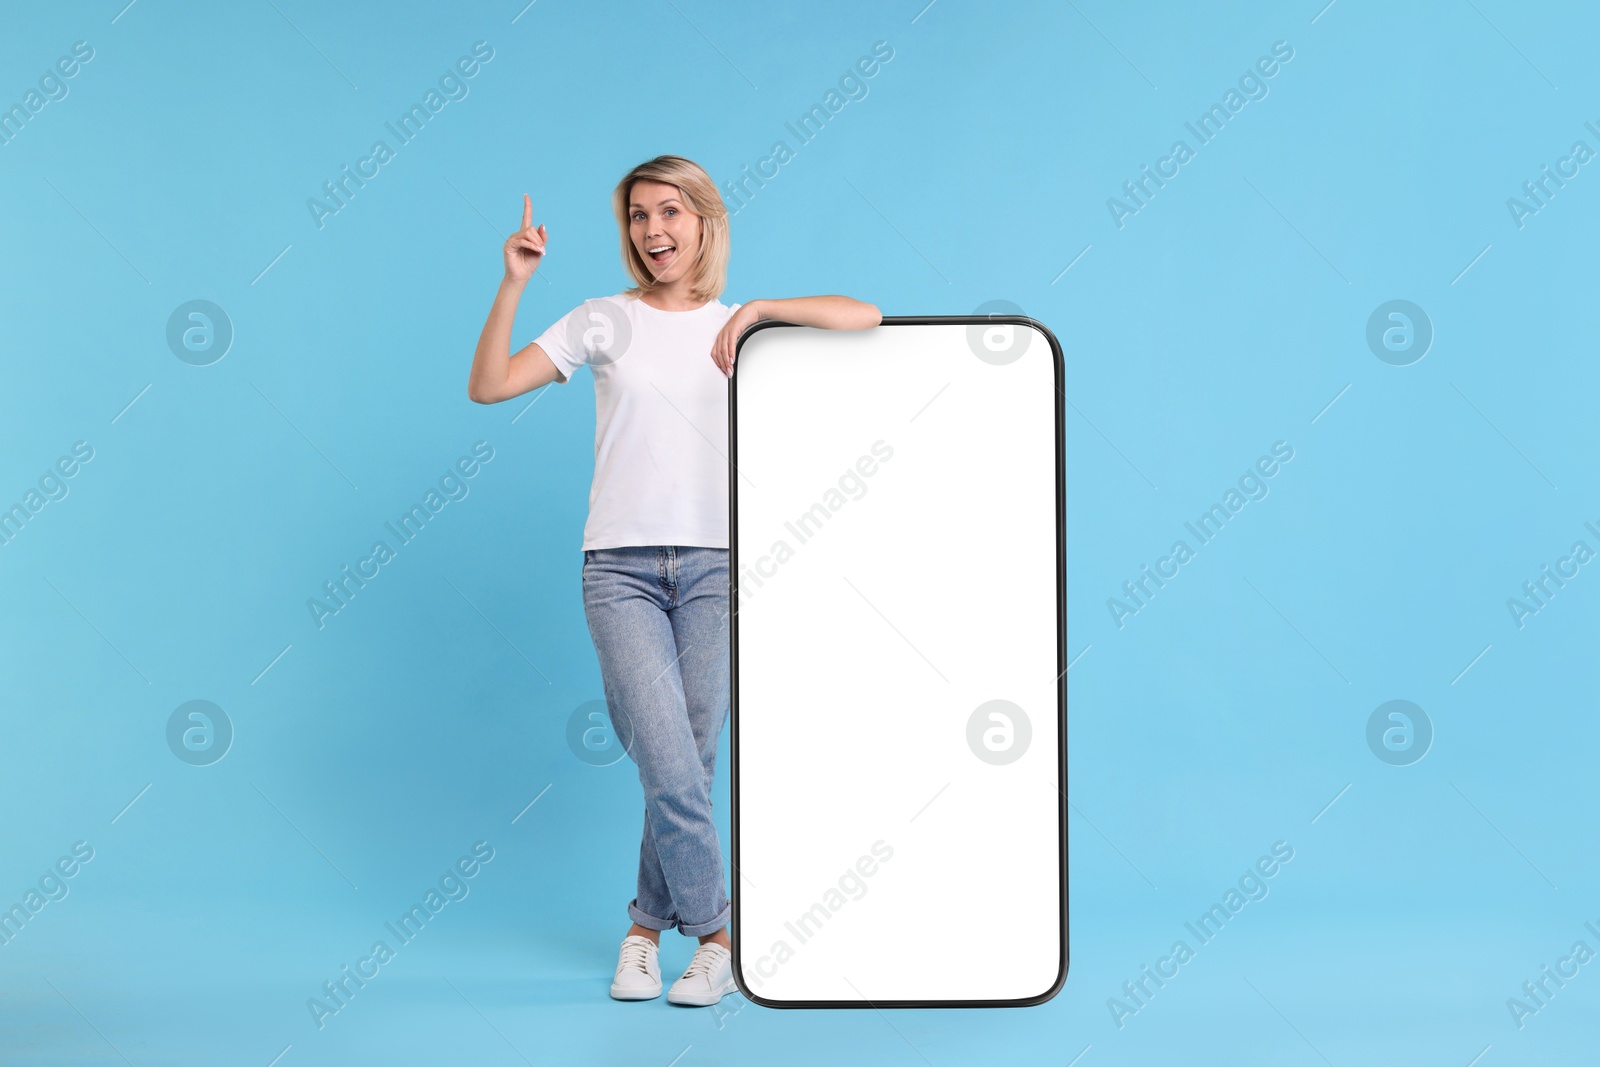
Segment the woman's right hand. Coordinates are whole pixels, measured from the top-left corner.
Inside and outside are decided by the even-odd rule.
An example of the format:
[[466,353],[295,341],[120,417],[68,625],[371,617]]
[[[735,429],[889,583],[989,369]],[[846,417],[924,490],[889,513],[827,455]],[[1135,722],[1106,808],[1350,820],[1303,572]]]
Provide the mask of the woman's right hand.
[[545,251],[547,238],[544,225],[533,227],[531,198],[525,193],[522,228],[507,239],[503,249],[506,277],[523,283],[530,278],[542,260]]

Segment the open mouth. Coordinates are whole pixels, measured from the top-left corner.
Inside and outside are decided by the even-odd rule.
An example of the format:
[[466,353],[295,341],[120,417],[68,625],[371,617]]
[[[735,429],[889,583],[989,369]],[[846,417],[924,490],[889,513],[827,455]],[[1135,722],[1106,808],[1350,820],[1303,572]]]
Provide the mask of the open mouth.
[[648,253],[652,262],[658,265],[664,265],[671,261],[676,255],[676,248],[672,245],[663,245],[649,250]]

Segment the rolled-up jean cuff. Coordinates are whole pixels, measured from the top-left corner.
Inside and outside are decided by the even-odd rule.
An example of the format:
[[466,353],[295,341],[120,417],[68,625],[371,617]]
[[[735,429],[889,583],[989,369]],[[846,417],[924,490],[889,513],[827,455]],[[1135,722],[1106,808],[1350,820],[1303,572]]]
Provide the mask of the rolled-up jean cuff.
[[648,929],[660,931],[674,928],[679,924],[676,919],[662,919],[643,911],[637,907],[636,898],[627,905],[628,916],[637,924]]
[[716,918],[703,924],[689,925],[678,923],[679,932],[687,936],[700,936],[713,933],[727,925],[731,917],[731,903],[726,903]]

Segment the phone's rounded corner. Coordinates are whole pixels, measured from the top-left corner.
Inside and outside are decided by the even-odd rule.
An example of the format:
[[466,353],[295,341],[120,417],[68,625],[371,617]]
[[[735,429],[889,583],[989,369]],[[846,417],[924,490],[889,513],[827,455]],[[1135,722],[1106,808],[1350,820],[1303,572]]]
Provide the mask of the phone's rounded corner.
[[789,327],[793,328],[796,324],[776,319],[761,319],[745,328],[735,340],[735,354],[747,340],[766,329],[781,327]]
[[1049,345],[1055,359],[1059,365],[1064,365],[1064,351],[1057,337],[1045,324],[1029,316],[1023,315],[1017,317],[1030,328],[1042,335]]
[[742,963],[736,951],[730,969],[738,991],[747,1001],[760,1007],[769,1008],[780,1008],[786,1006],[782,1003],[771,1000],[753,991],[746,980],[742,972]]
[[1052,999],[1063,989],[1070,966],[1070,955],[1064,951],[1058,973],[1053,982],[1046,990],[1041,993],[1017,1002],[1015,1006],[1024,1007],[1031,1007],[1046,1003]]
[[730,389],[736,384],[741,356],[747,343],[751,338],[765,329],[780,327],[794,327],[795,324],[773,319],[761,319],[745,328],[735,340],[734,347],[734,357],[727,378]]

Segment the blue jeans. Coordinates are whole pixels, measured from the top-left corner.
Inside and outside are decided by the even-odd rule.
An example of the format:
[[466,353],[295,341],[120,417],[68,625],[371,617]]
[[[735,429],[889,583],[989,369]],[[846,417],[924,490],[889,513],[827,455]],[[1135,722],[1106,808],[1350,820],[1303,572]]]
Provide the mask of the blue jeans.
[[728,713],[730,688],[729,550],[698,546],[632,546],[585,550],[582,577],[585,612],[598,657],[607,707],[620,737],[627,728],[615,721],[624,715],[631,726],[630,758],[637,764],[646,806],[636,896],[626,909],[634,922],[653,931],[677,927],[683,935],[697,936],[721,930],[730,920],[720,844],[712,817],[710,793],[719,736]]

